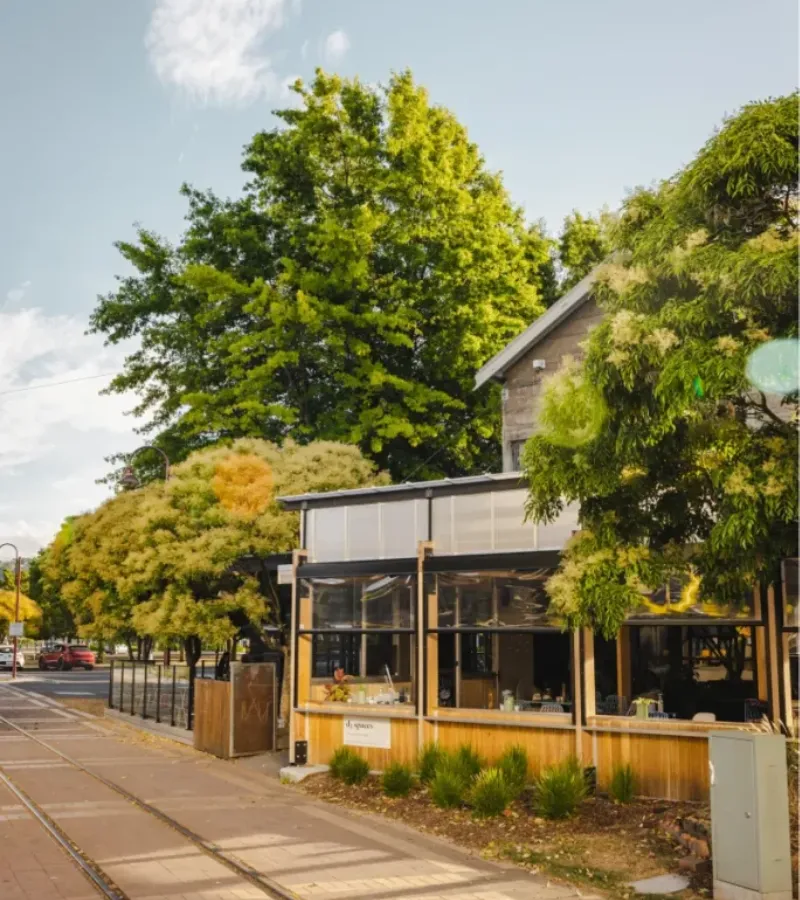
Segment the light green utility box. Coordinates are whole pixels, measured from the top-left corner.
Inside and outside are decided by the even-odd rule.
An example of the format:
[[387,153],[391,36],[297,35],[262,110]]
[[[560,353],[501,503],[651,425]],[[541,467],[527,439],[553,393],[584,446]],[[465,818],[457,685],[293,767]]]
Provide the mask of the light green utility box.
[[709,752],[714,893],[715,900],[792,900],[789,808],[785,738],[781,735],[739,731],[711,732],[709,739]]

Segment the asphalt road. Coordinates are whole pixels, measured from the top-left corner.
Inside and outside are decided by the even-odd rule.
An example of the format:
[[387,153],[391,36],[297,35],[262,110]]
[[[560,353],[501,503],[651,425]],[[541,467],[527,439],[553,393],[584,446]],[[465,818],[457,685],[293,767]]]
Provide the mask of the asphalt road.
[[[56,699],[68,697],[108,698],[108,682],[110,670],[106,667],[90,671],[75,669],[68,671],[39,671],[38,669],[18,671],[15,686],[25,691],[47,695]],[[11,684],[11,672],[3,671],[0,675],[0,684]]]

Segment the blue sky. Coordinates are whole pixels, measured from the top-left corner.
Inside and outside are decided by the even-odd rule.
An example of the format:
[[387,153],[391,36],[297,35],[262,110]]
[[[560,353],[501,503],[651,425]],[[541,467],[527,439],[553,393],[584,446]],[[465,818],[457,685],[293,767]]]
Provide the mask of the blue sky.
[[97,397],[103,378],[29,391],[20,389],[114,370],[120,365],[120,352],[82,334],[97,294],[113,288],[115,274],[124,273],[112,243],[131,236],[136,221],[177,239],[185,207],[177,192],[182,180],[229,195],[241,189],[240,151],[255,131],[275,125],[270,110],[285,103],[287,79],[310,76],[317,65],[374,83],[405,67],[464,122],[492,169],[502,170],[511,195],[531,219],[543,218],[554,232],[567,212],[617,206],[627,189],[668,176],[689,160],[725,114],[746,102],[792,91],[798,82],[797,13],[794,0],[694,0],[548,0],[483,0],[135,0],[0,0],[0,113],[4,125],[0,153],[0,418],[0,541],[19,539],[26,553],[48,540],[64,515],[93,506],[106,494],[93,480],[105,472],[104,455],[136,446],[129,399]]

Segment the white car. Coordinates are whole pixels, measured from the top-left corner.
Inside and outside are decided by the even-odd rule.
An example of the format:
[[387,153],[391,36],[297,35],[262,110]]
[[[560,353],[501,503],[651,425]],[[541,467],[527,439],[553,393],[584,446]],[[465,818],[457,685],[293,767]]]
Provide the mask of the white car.
[[[13,668],[13,646],[9,645],[2,645],[0,648],[0,668]],[[17,650],[17,668],[25,668],[25,657],[21,650]]]

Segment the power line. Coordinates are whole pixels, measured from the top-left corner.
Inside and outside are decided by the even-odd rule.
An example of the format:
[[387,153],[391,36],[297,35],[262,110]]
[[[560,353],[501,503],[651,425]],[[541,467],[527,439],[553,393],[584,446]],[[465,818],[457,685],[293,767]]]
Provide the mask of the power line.
[[54,382],[48,382],[40,385],[36,385],[19,388],[0,391],[0,396],[38,390],[86,381],[120,374],[117,372],[105,372],[102,373]]

